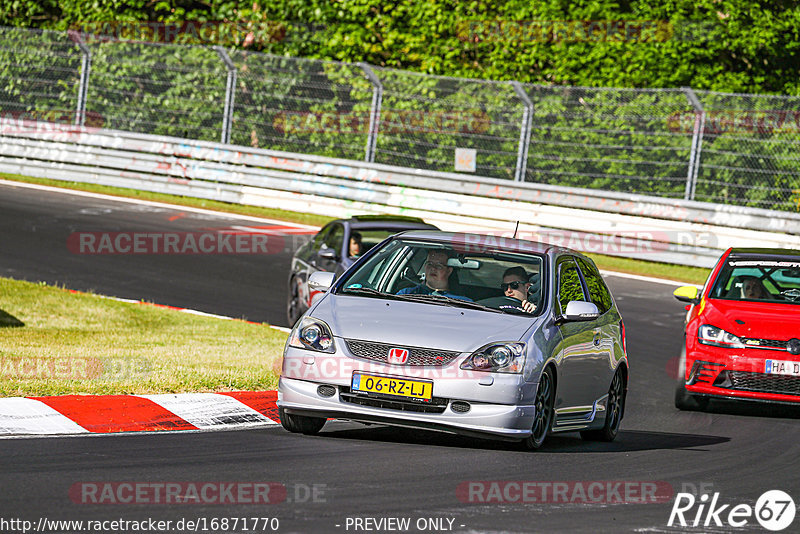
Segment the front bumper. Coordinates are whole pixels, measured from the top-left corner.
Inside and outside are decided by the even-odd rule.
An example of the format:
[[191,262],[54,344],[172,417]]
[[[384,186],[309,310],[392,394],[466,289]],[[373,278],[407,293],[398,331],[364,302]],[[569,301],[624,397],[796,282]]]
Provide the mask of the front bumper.
[[[375,363],[344,355],[340,352],[333,354],[318,353],[288,346],[284,353],[283,369],[278,388],[278,406],[292,414],[353,420],[446,431],[460,434],[514,440],[524,439],[530,435],[535,414],[534,397],[538,384],[526,382],[520,374],[489,373],[459,370],[460,358],[445,367],[410,367]],[[350,392],[353,371],[433,381],[433,400],[430,404],[412,403],[385,397],[364,397]],[[324,386],[324,394],[319,391],[320,386]],[[435,405],[437,410],[427,410]]]
[[686,365],[686,390],[693,394],[724,397],[734,399],[768,401],[795,404],[800,403],[800,377],[765,373],[767,360],[800,363],[800,358],[787,352],[752,348],[740,349],[717,348],[699,344],[687,352]]
[[360,422],[378,423],[399,426],[437,430],[478,437],[513,440],[520,440],[530,436],[535,412],[535,406],[487,404],[470,403],[469,413],[459,413],[453,410],[451,401],[443,413],[437,414],[411,412],[386,408],[367,406],[342,402],[339,388],[332,397],[323,397],[318,392],[319,383],[281,377],[279,384],[277,405],[292,414],[350,420]]

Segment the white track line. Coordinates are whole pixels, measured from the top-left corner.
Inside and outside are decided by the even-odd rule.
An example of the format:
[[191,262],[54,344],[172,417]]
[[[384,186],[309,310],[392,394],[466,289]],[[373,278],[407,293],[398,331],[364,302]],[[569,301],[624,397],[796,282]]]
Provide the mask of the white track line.
[[70,189],[0,179],[0,185],[5,185],[68,194],[90,198],[128,203],[133,204],[172,209],[195,213],[229,218],[271,224],[289,226],[300,229],[311,230],[318,230],[320,227],[284,221],[206,209],[146,200],[123,197]]
[[601,274],[605,275],[638,280],[653,283],[668,285],[675,287],[679,287],[687,285],[697,285],[686,282],[682,282],[659,278],[631,274],[612,271],[601,270]]

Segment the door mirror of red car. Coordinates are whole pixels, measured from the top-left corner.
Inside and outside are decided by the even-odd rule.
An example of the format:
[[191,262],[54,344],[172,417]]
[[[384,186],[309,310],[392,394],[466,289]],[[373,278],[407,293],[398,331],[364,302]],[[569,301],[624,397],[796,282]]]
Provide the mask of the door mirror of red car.
[[697,304],[700,302],[699,293],[699,289],[695,286],[683,286],[676,289],[673,293],[674,297],[678,300],[682,302],[686,302],[692,304]]

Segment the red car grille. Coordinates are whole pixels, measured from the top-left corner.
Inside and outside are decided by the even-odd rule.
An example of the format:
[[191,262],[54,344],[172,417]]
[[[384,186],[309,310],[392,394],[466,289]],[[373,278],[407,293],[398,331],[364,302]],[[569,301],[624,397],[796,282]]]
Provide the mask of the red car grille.
[[731,382],[730,389],[778,394],[795,395],[800,395],[800,377],[767,375],[762,373],[755,373],[739,371],[728,371],[728,376]]
[[[763,339],[747,338],[743,338],[742,340],[745,345],[749,348],[778,349],[776,350],[787,350],[787,341]],[[751,344],[747,342],[755,342],[758,344]]]
[[456,352],[442,351],[430,349],[411,347],[399,347],[395,345],[365,341],[348,339],[346,342],[348,349],[354,356],[380,362],[387,363],[389,351],[393,348],[403,348],[409,350],[408,359],[404,365],[415,366],[440,366],[448,364],[456,358],[460,354]]

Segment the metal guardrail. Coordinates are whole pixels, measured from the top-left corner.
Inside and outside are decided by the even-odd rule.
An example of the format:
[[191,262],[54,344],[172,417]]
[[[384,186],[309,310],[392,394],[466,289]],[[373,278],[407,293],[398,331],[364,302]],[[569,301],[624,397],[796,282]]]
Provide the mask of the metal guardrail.
[[64,113],[70,123],[127,131],[225,143],[443,172],[455,170],[455,150],[466,150],[471,164],[460,170],[507,181],[578,187],[607,192],[619,192],[794,212],[800,207],[800,97],[722,93],[681,88],[602,88],[557,86],[446,77],[367,65],[256,53],[240,49],[153,43],[79,31],[60,32],[0,26],[0,114],[40,118]]
[[562,187],[382,165],[372,163],[274,151],[210,142],[38,122],[18,123],[14,129],[7,122],[0,125],[0,172],[110,185],[240,203],[343,216],[367,212],[385,212],[418,215],[451,230],[491,231],[499,238],[512,236],[516,221],[520,221],[519,236],[563,244],[581,250],[678,264],[710,266],[727,246],[767,246],[800,248],[800,215],[758,209]]

